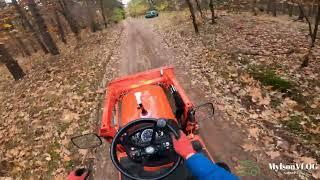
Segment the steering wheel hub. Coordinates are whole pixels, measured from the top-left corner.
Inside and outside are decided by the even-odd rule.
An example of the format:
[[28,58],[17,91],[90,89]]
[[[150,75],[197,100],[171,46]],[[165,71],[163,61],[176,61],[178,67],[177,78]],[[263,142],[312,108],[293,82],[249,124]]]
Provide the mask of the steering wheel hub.
[[145,148],[145,152],[148,154],[154,154],[155,150],[155,148],[151,146],[149,146]]

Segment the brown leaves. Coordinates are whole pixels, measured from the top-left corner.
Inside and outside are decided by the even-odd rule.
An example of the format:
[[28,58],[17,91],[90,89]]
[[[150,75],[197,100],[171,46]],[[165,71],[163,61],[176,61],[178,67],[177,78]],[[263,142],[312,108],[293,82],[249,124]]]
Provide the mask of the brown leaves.
[[259,134],[259,128],[250,128],[249,130],[248,128],[249,135],[257,140],[260,138],[258,138]]
[[249,87],[249,93],[252,98],[252,102],[257,102],[261,100],[262,98],[263,100],[261,90],[260,88],[253,87]]
[[298,157],[300,158],[293,160],[298,163],[313,164],[317,164],[317,163],[316,159],[310,157],[302,156],[303,157]]
[[278,151],[270,151],[265,153],[272,159],[274,159],[280,156],[280,152]]
[[260,150],[258,149],[260,148],[255,145],[250,143],[246,143],[240,146],[245,150],[243,151],[254,152]]
[[259,88],[252,86],[254,87],[248,87],[249,93],[252,98],[252,102],[254,102],[258,104],[259,105],[269,105],[271,100],[269,96],[268,95],[265,97],[262,96],[261,88]]
[[66,123],[70,123],[70,122],[79,120],[80,118],[79,114],[77,113],[72,112],[68,110],[64,110],[64,112],[63,112],[61,120]]
[[[79,154],[70,143],[70,137],[81,129],[91,131],[93,121],[89,121],[88,117],[93,109],[97,109],[97,89],[102,89],[105,87],[98,87],[103,78],[110,78],[103,76],[106,66],[109,61],[108,57],[120,32],[118,28],[111,28],[104,33],[110,33],[107,37],[100,33],[90,34],[81,41],[76,42],[70,41],[68,45],[61,49],[61,55],[53,57],[45,56],[36,54],[29,59],[24,59],[19,62],[27,72],[27,77],[21,81],[13,82],[2,75],[7,73],[0,66],[0,109],[2,117],[0,125],[0,162],[4,158],[9,162],[16,165],[14,169],[3,176],[13,176],[20,180],[22,175],[30,176],[36,179],[52,179],[51,176],[56,173],[66,175],[66,170],[67,162],[74,162],[81,161],[82,156],[74,156]],[[109,67],[116,66],[114,62],[108,66],[108,76],[113,75],[114,71]],[[30,179],[27,176],[21,179]]]
[[282,104],[281,105],[282,108],[290,108],[291,109],[297,105],[297,102],[292,100],[289,98],[285,98]]

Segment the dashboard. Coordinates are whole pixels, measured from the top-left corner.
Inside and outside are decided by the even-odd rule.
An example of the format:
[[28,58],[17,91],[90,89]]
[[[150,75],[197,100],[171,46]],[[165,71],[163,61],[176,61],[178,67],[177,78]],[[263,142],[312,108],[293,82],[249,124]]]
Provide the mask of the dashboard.
[[[152,140],[153,130],[152,128],[149,128],[136,132],[132,135],[131,136],[131,141],[132,141],[136,144],[141,144],[142,142],[142,144],[150,142]],[[156,141],[164,138],[165,138],[164,133],[163,131],[158,131],[157,130],[155,139]]]

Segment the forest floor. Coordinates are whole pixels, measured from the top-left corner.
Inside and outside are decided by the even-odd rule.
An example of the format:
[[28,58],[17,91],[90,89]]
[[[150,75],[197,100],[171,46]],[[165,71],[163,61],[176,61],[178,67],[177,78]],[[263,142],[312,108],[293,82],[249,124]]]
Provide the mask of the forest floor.
[[[47,179],[51,177],[62,180],[69,171],[81,165],[85,151],[77,150],[70,142],[70,137],[95,130],[99,122],[104,91],[104,85],[114,77],[170,64],[175,66],[177,78],[196,105],[206,101],[213,101],[217,110],[213,121],[201,122],[201,133],[215,160],[227,162],[235,174],[253,179],[268,179],[309,176],[320,177],[319,171],[300,171],[299,174],[287,175],[283,172],[274,172],[269,169],[269,163],[320,163],[319,143],[320,119],[320,81],[319,68],[320,48],[316,45],[309,67],[300,70],[301,59],[307,51],[308,40],[306,24],[281,17],[274,18],[264,15],[254,17],[248,14],[229,14],[221,11],[216,25],[211,25],[207,19],[200,22],[200,35],[195,35],[187,12],[176,12],[172,13],[162,13],[159,18],[149,19],[138,18],[134,19],[129,18],[119,25],[95,34],[86,33],[83,43],[72,43],[62,48],[61,55],[53,57],[34,56],[32,60],[19,60],[28,76],[14,83],[4,67],[0,67],[0,103],[1,107],[0,142],[0,177],[19,177],[25,179]],[[105,172],[109,179],[117,179],[109,160],[101,149],[107,150],[106,145],[97,149],[96,170],[95,177],[100,180]],[[243,172],[244,164],[249,161],[260,169],[259,173],[255,178]]]
[[93,34],[85,30],[82,33],[82,40],[78,42],[74,39],[70,40],[68,45],[60,45],[61,54],[57,56],[45,56],[38,53],[29,59],[22,58],[18,58],[19,63],[28,75],[21,80],[15,82],[7,71],[4,66],[0,67],[1,74],[0,85],[0,104],[1,108],[0,143],[0,177],[12,177],[26,179],[52,179],[49,177],[56,177],[56,179],[65,179],[66,175],[77,166],[81,166],[83,157],[85,153],[73,146],[70,141],[70,137],[86,133],[93,132],[96,128],[96,120],[95,113],[101,102],[101,97],[104,93],[104,89],[101,89],[102,85],[102,81],[107,81],[106,76],[113,78],[107,74],[117,70],[113,66],[115,63],[111,56],[114,48],[117,43],[122,30],[122,26],[118,26]]
[[[263,176],[263,169],[270,171],[267,164],[275,162],[291,164],[296,163],[320,163],[320,85],[319,65],[320,49],[318,43],[314,49],[309,67],[300,70],[300,66],[308,47],[308,26],[304,23],[296,22],[286,17],[271,17],[267,15],[253,16],[249,13],[231,14],[221,11],[218,16],[217,23],[213,25],[207,20],[203,20],[200,24],[200,35],[194,35],[191,22],[187,13],[169,13],[162,16],[158,19],[153,19],[154,25],[170,48],[185,53],[179,63],[185,64],[189,73],[192,85],[199,87],[224,115],[225,119],[235,123],[238,128],[231,128],[224,126],[228,123],[220,123],[217,117],[210,127],[206,122],[204,126],[204,135],[210,148],[223,159],[218,158],[234,165],[236,172],[241,168],[244,159],[242,150],[255,157],[255,161],[260,168]],[[292,177],[312,176],[319,178],[320,169],[309,172],[300,171]],[[246,134],[246,139],[237,138],[241,133],[233,132],[239,129]],[[223,143],[217,145],[215,137],[225,138]],[[218,126],[220,133],[211,133],[213,126]],[[242,148],[233,147],[237,151],[228,150],[232,144]],[[281,172],[276,174],[280,177],[285,174]],[[227,141],[231,141],[230,145]]]

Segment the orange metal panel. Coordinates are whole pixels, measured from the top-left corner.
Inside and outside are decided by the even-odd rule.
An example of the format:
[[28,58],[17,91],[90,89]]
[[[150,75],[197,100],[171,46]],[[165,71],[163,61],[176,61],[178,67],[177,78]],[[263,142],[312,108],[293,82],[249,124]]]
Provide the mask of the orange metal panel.
[[[175,119],[175,117],[173,113],[169,102],[166,95],[161,87],[157,85],[147,85],[135,89],[126,94],[122,99],[121,123],[122,125],[123,126],[133,120],[139,119],[142,118],[158,118]],[[138,92],[141,92],[142,96],[141,95],[142,104],[144,108],[148,113],[144,116],[141,112],[141,109],[138,109],[138,104],[136,100],[136,98],[134,94]]]
[[[163,91],[161,88],[161,92],[155,92],[157,89],[152,86],[146,86],[149,85],[153,85],[161,83],[167,86],[173,85],[179,93],[186,106],[185,105],[183,124],[187,123],[187,114],[188,110],[192,108],[193,104],[187,96],[182,88],[177,81],[174,76],[174,72],[173,67],[163,67],[161,68],[155,69],[123,77],[115,80],[109,83],[107,92],[104,104],[104,109],[101,122],[100,135],[110,141],[113,137],[119,128],[119,123],[113,127],[112,122],[112,112],[114,107],[119,100],[126,94],[136,90],[138,88],[145,88],[144,90],[145,108],[153,113],[153,118],[161,117],[174,119],[170,108],[168,108],[169,103],[165,102],[168,99],[162,95]],[[135,96],[128,96],[128,101],[125,100],[124,104],[120,111],[122,111],[120,123],[123,125],[133,120],[137,119],[138,115],[133,113],[136,112],[137,108],[136,100],[132,98]],[[156,98],[155,102],[151,96],[152,95],[162,97],[160,98]],[[152,90],[145,90],[151,87]],[[194,127],[190,125],[189,129]],[[154,102],[158,103],[157,107]],[[124,111],[129,111],[127,113]]]

